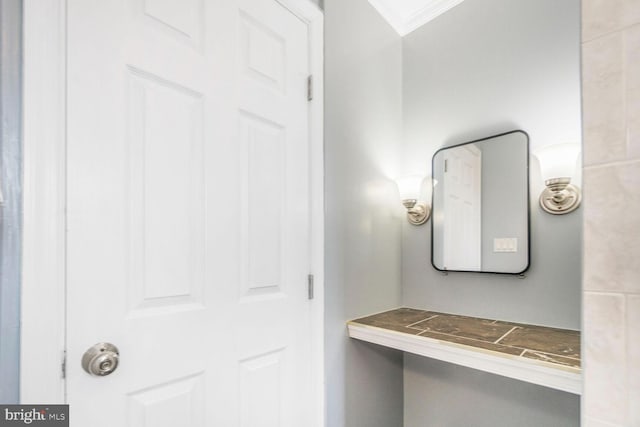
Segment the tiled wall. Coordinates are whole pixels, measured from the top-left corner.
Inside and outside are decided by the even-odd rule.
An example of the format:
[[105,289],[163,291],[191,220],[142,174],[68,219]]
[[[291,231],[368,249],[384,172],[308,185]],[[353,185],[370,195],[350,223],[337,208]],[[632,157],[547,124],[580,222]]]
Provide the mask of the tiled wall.
[[583,54],[583,127],[584,149],[584,291],[583,300],[585,363],[585,392],[583,396],[583,425],[590,427],[613,426],[640,426],[640,0],[583,0],[582,50]]

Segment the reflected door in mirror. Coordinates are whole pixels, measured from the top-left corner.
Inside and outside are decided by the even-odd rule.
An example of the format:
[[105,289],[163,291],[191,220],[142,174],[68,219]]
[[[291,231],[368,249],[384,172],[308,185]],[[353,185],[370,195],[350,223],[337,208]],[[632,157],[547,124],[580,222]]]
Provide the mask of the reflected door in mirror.
[[444,270],[469,270],[473,271],[481,269],[481,181],[482,155],[480,150],[473,145],[466,145],[447,150],[444,154],[444,179],[442,180],[444,196]]

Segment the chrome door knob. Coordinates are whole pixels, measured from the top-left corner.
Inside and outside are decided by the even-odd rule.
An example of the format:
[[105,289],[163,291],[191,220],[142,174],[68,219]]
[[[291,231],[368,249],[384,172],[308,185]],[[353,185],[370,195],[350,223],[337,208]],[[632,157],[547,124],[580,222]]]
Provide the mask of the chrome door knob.
[[116,346],[110,343],[97,343],[85,352],[82,358],[82,366],[85,371],[91,375],[98,376],[105,376],[111,374],[117,368],[119,360],[119,352]]

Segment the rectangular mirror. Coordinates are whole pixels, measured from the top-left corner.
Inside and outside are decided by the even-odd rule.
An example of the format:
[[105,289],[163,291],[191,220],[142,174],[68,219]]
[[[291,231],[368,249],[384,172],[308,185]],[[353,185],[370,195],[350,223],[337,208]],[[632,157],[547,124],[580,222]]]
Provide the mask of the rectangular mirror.
[[482,272],[510,274],[523,274],[529,266],[529,139],[526,132],[518,130],[441,149],[433,155],[432,166],[433,175],[431,260],[435,269],[442,271]]

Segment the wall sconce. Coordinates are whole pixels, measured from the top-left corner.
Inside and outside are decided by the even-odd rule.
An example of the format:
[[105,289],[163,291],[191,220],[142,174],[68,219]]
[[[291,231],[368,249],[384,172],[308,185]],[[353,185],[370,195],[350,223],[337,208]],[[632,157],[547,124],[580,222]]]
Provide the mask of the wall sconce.
[[402,203],[407,208],[407,218],[410,224],[415,225],[419,225],[423,224],[429,219],[431,212],[430,206],[423,202],[418,203],[418,200],[423,180],[423,177],[416,175],[412,175],[401,178],[396,181]]
[[581,193],[580,188],[570,183],[576,167],[576,162],[581,149],[579,143],[564,143],[560,144],[547,146],[533,153],[539,160],[541,171],[541,176],[545,183],[546,187],[540,196],[540,206],[548,213],[557,215],[569,213],[577,209],[581,201]]

